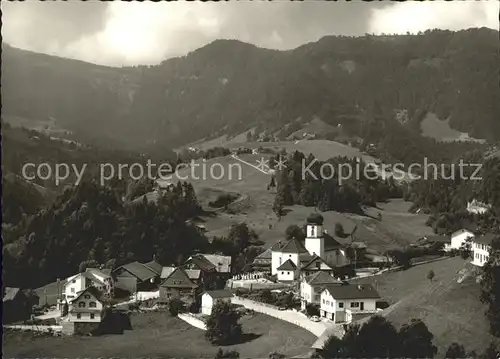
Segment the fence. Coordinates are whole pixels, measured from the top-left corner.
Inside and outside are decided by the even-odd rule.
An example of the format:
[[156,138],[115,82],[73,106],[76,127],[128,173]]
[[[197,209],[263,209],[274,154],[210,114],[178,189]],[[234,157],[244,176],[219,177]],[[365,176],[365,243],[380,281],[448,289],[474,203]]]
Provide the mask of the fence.
[[262,313],[276,318],[290,323],[303,328],[304,329],[319,337],[324,333],[328,326],[322,322],[313,322],[308,318],[300,313],[295,311],[287,310],[282,311],[271,305],[254,301],[239,297],[232,297],[232,304],[241,305],[248,309],[254,310],[256,312]]

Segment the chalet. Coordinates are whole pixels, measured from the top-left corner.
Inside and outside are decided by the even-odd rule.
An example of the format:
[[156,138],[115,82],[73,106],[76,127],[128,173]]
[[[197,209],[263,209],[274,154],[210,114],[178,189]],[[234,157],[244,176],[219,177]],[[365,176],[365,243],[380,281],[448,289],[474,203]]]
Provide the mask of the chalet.
[[160,285],[160,298],[163,300],[167,300],[171,298],[194,299],[198,285],[191,280],[185,270],[179,267],[173,270],[168,276]]
[[92,286],[104,293],[105,295],[112,296],[115,284],[111,275],[103,272],[104,271],[94,268],[87,268],[85,272],[79,273],[66,279],[65,283],[63,286],[63,297],[67,302],[71,302],[77,295],[87,288]]
[[231,266],[232,258],[229,256],[218,255],[212,254],[203,254],[204,257],[215,266],[216,271],[221,275],[226,275],[229,277],[231,274]]
[[70,301],[68,316],[68,321],[73,322],[93,322],[97,323],[101,322],[104,317],[104,305],[102,301],[103,294],[96,288],[91,286],[80,292],[75,298]]
[[198,270],[199,272],[191,272],[191,275],[198,273],[198,283],[202,288],[207,289],[212,289],[215,287],[217,279],[219,275],[217,271],[217,266],[210,261],[202,254],[197,254],[190,257],[184,264],[182,268],[186,270]]
[[474,265],[481,267],[488,261],[490,253],[492,243],[495,238],[495,234],[489,233],[484,235],[483,235],[473,239],[472,244],[473,260],[470,262]]
[[207,291],[202,295],[201,306],[201,313],[207,315],[211,315],[213,308],[217,303],[224,302],[230,303],[233,295],[230,291],[226,290],[216,290],[212,291]]
[[317,271],[305,277],[304,276],[300,284],[301,308],[305,309],[307,304],[320,304],[320,300],[322,289],[327,285],[331,285],[335,284],[340,285],[343,283],[336,279],[326,271]]
[[320,296],[320,315],[337,323],[351,323],[353,314],[371,314],[377,312],[376,306],[376,302],[380,297],[377,291],[370,284],[345,284],[341,285],[336,284],[326,285]]
[[115,269],[112,274],[116,282],[115,286],[133,293],[142,290],[149,290],[155,287],[161,273],[159,273],[149,266],[136,261],[121,266]]
[[37,302],[30,302],[30,300],[23,291],[18,288],[6,287],[3,290],[3,306],[2,310],[3,314],[3,324],[7,324],[18,321],[25,320],[29,319],[32,311],[32,306],[38,304]]
[[450,241],[449,245],[446,245],[445,248],[447,250],[456,250],[460,249],[463,244],[468,240],[474,239],[475,235],[472,231],[471,231],[467,229],[461,229],[456,231],[451,234]]

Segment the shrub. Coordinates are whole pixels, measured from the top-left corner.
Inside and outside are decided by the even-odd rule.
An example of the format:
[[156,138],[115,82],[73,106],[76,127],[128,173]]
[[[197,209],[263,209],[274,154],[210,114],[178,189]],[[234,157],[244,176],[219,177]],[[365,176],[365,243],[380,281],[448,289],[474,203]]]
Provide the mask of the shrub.
[[313,305],[315,304],[308,303],[306,306],[306,314],[309,316],[318,316],[320,315],[320,311],[318,305]]
[[168,301],[167,306],[169,312],[172,316],[176,316],[180,313],[181,313],[185,310],[185,306],[183,302],[180,299],[176,298],[172,298]]

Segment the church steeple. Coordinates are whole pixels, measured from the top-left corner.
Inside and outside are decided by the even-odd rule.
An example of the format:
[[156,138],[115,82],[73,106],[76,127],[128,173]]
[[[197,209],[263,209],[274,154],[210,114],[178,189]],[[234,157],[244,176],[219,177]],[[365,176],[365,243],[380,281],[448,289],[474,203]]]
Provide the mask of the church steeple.
[[313,213],[307,218],[306,233],[305,246],[308,251],[312,255],[317,255],[323,258],[324,256],[324,234],[322,225],[324,220],[322,215],[318,213]]

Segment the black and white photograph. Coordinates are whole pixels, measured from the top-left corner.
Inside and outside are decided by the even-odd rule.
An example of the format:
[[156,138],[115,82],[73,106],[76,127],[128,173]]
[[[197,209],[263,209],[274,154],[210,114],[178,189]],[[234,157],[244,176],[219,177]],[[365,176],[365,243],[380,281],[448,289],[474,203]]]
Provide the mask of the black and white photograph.
[[500,67],[499,0],[376,1],[262,0],[194,1],[6,1],[0,3],[2,25],[1,86],[2,256],[2,358],[36,358],[359,359],[500,359]]

